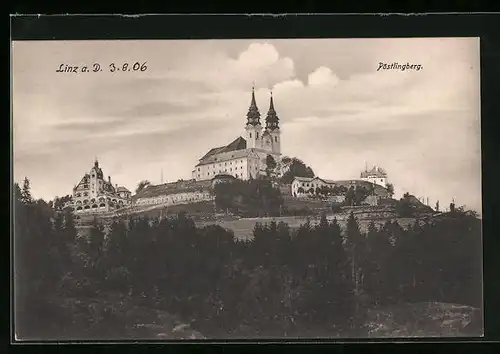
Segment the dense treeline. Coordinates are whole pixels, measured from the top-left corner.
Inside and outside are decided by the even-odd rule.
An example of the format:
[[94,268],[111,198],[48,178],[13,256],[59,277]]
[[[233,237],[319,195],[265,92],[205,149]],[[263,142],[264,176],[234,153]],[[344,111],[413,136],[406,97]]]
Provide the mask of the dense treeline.
[[48,333],[64,338],[79,323],[78,334],[84,337],[104,337],[124,335],[118,314],[123,311],[118,304],[101,308],[62,310],[59,298],[99,298],[109,294],[120,294],[144,306],[165,310],[189,321],[205,335],[222,337],[231,333],[240,334],[245,327],[250,335],[262,334],[275,336],[298,335],[306,328],[322,328],[332,332],[362,330],[365,309],[402,302],[437,301],[467,304],[479,307],[481,302],[481,245],[480,220],[459,210],[449,214],[444,219],[404,230],[397,223],[388,221],[380,230],[372,224],[366,234],[361,232],[357,221],[351,213],[344,234],[335,220],[329,222],[324,216],[317,225],[305,224],[293,232],[284,223],[255,226],[253,240],[245,242],[234,240],[232,233],[215,225],[198,229],[191,219],[182,214],[173,219],[151,220],[140,218],[123,222],[115,219],[106,236],[102,227],[96,223],[87,236],[78,238],[71,213],[53,212],[44,201],[33,201],[27,179],[22,189],[15,185],[15,286],[16,331],[20,337],[42,337]]

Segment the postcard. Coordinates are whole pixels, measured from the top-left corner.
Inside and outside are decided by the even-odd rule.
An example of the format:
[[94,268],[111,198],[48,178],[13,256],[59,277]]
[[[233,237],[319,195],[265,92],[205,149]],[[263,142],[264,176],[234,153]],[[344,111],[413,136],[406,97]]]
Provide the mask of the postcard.
[[15,330],[16,340],[146,340],[463,337],[481,337],[483,333],[479,38],[383,38],[259,39],[219,40],[144,40],[12,41],[13,214]]

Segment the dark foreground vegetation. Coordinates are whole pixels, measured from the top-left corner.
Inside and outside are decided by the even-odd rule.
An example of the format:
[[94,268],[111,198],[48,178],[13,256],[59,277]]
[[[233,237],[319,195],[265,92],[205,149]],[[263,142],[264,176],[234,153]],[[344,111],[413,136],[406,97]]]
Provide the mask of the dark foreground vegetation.
[[360,232],[357,221],[352,214],[344,234],[335,221],[328,223],[325,217],[316,227],[306,223],[293,233],[286,224],[256,225],[253,241],[241,242],[234,239],[232,233],[217,226],[197,228],[192,220],[181,213],[173,219],[151,220],[143,218],[131,220],[127,226],[119,220],[114,221],[107,236],[97,222],[86,237],[78,237],[71,213],[55,212],[44,200],[33,201],[27,179],[22,189],[15,185],[15,323],[17,336],[22,339],[39,338],[71,339],[128,338],[130,322],[147,321],[130,315],[132,306],[162,311],[182,319],[207,337],[273,336],[303,336],[307,333],[327,333],[331,335],[366,335],[366,316],[370,309],[402,303],[431,302],[457,303],[481,307],[481,222],[474,215],[458,210],[423,225],[416,224],[407,230],[389,221],[379,230],[372,225],[366,234]]

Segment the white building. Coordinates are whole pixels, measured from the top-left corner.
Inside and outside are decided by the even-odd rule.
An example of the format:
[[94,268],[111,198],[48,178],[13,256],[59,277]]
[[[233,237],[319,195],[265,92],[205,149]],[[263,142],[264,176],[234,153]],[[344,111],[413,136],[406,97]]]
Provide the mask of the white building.
[[309,194],[311,189],[314,189],[324,187],[324,186],[333,188],[335,185],[335,181],[323,179],[318,177],[309,178],[307,177],[295,177],[291,184],[291,190],[292,196],[298,197],[305,196]]
[[381,186],[385,188],[387,187],[387,173],[381,168],[377,166],[375,166],[370,170],[365,169],[365,171],[361,172],[360,178],[364,181]]
[[84,175],[78,184],[73,189],[72,200],[65,205],[72,208],[75,213],[101,213],[116,210],[124,207],[130,205],[131,201],[131,193],[127,188],[116,185],[114,187],[109,176],[107,182],[104,178],[103,172],[99,165],[97,159],[90,171]]
[[373,191],[374,196],[385,198],[389,196],[387,189],[380,185],[364,180],[330,180],[317,177],[307,178],[309,177],[295,177],[291,184],[291,192],[292,196],[297,198],[306,197],[312,194],[310,189],[313,189],[315,193],[317,188],[321,188],[326,187],[331,189],[330,199],[341,200],[350,187],[363,187],[370,191]]
[[214,200],[214,196],[211,192],[212,184],[212,180],[199,182],[192,180],[184,181],[183,179],[176,182],[157,185],[149,185],[132,197],[133,203],[136,206],[157,205],[162,204],[166,206],[185,204]]
[[269,155],[274,159],[278,166],[280,165],[281,155],[281,134],[279,126],[279,119],[274,108],[273,98],[271,94],[269,109],[265,120],[266,124],[264,129],[260,122],[260,114],[256,103],[254,90],[252,88],[252,96],[250,106],[247,115],[247,120],[245,130],[245,138],[239,137],[229,144],[224,146],[210,149],[199,161],[192,172],[192,178],[198,181],[209,180],[220,174],[230,175],[240,179],[246,180],[252,178],[256,178],[260,175],[265,175],[267,165],[266,161]]

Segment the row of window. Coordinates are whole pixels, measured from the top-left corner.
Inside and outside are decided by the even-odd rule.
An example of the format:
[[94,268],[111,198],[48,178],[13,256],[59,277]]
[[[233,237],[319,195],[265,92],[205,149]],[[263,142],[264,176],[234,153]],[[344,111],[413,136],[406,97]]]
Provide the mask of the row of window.
[[[228,161],[224,162],[224,166],[227,166],[227,162]],[[244,160],[240,160],[240,163],[243,164]],[[229,163],[231,166],[233,161],[229,161]],[[219,167],[222,167],[222,163],[219,163]],[[210,169],[211,165],[208,165],[207,168]],[[234,161],[234,163],[237,164],[238,162],[239,161]],[[202,170],[200,169],[202,168],[198,167],[198,171]],[[215,164],[214,166],[211,167],[215,168]]]
[[[275,142],[279,141],[278,140],[278,138],[276,135],[274,138]],[[258,140],[259,136],[259,134],[257,131],[256,133],[256,137]],[[249,136],[251,138],[252,138],[252,134],[250,131]]]
[[[90,205],[80,206],[76,207],[76,211],[87,210],[92,209],[105,208],[106,206],[106,205],[102,203],[98,205],[96,204],[95,204],[91,206]],[[122,207],[119,205],[115,205],[116,209],[120,209]]]

